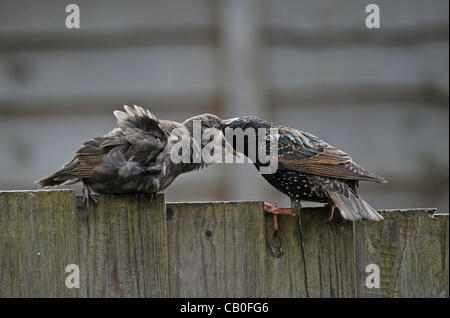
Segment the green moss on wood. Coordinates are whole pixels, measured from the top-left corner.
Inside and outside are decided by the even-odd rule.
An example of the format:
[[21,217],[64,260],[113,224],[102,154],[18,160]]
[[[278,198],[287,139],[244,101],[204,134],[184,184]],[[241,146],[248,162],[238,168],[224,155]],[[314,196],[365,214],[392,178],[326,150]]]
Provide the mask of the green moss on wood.
[[[89,216],[85,207],[81,207],[82,200],[69,190],[46,191],[0,191],[0,297],[341,297],[449,297],[449,231],[448,214],[437,215],[433,209],[393,210],[381,212],[386,219],[381,222],[358,221],[349,223],[336,216],[332,223],[327,222],[328,210],[320,208],[304,209],[298,217],[279,216],[280,232],[274,233],[272,216],[264,213],[262,202],[218,202],[165,204],[162,194],[151,203],[147,195],[99,195],[97,205],[92,204]],[[381,289],[368,289],[365,285],[366,274],[365,269],[368,264],[378,264],[381,270]],[[80,265],[80,289],[67,289],[65,267],[71,263]]]

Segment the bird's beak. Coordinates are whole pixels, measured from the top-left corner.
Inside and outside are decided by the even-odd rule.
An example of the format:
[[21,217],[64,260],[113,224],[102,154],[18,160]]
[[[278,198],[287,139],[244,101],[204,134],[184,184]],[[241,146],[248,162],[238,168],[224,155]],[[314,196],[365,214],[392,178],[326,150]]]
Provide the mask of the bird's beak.
[[233,150],[231,150],[234,155],[239,158],[241,158],[240,154],[234,149],[232,145],[228,142],[223,134],[222,133],[222,137],[224,141],[226,146],[228,146]]
[[234,118],[226,119],[220,121],[220,124],[222,129],[226,128],[229,124],[239,118],[237,117]]
[[[237,117],[234,118],[226,119],[220,121],[220,125],[222,132],[223,132],[225,128],[227,128],[229,124],[239,118]],[[223,139],[226,145],[228,145],[232,150],[232,152],[236,157],[241,158],[240,154],[236,151],[233,147],[226,139],[224,134],[222,134]]]

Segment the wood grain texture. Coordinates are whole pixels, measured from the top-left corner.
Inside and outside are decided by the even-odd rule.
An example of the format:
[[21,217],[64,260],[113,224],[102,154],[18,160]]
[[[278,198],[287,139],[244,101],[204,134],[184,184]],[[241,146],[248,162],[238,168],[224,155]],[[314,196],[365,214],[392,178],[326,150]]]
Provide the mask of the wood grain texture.
[[273,216],[266,214],[265,218],[266,222],[266,248],[267,252],[266,261],[266,297],[281,297],[306,298],[308,295],[305,262],[298,220],[298,217],[284,216],[278,216],[279,221],[279,231],[275,233],[273,221]]
[[[168,297],[167,234],[164,197],[159,194],[152,203],[146,194],[132,194],[130,195],[99,195],[97,204],[91,210],[89,216],[84,206],[78,210],[78,237],[81,279],[86,283],[81,291],[88,297]],[[77,201],[81,204],[81,198]]]
[[[85,208],[77,208],[77,199],[72,191],[64,190],[44,191],[0,192],[0,297],[168,297],[166,222],[163,196],[158,196],[154,202],[150,203],[148,196],[136,195],[110,196],[100,195],[98,205],[92,205],[89,216]],[[80,271],[80,289],[66,289],[65,281],[68,274],[65,270],[68,264],[78,264]]]
[[[357,297],[449,297],[448,238],[448,215],[438,215],[432,217],[433,210],[418,209],[414,210],[397,210],[383,211],[384,222],[372,223],[365,221],[355,222],[355,244],[357,283]],[[380,288],[367,288],[365,284],[367,274],[364,269],[370,264],[379,265],[381,277]]]
[[[160,195],[151,203],[147,195],[99,195],[97,205],[92,205],[90,215],[81,204],[81,199],[68,190],[48,191],[0,191],[0,297],[291,297],[295,298],[314,297],[449,297],[449,227],[448,214],[433,214],[433,209],[417,209],[381,211],[385,219],[380,222],[350,222],[342,220],[338,214],[332,222],[328,222],[328,208],[304,208],[298,217],[279,216],[279,233],[274,232],[272,215],[264,214],[262,202],[165,203],[164,196]],[[368,275],[365,270],[368,264],[376,264],[380,267],[381,288],[367,288],[365,282]],[[80,269],[80,289],[70,289],[65,286],[68,264],[77,264]]]
[[264,297],[265,260],[264,215],[261,202],[237,202],[233,203],[216,202],[212,203],[177,203],[167,204],[168,231],[170,297]]
[[79,295],[79,290],[65,288],[65,282],[66,276],[65,269],[68,264],[78,263],[77,219],[73,191],[17,191],[15,192],[0,192],[0,297],[75,297]]
[[312,298],[323,297],[356,297],[356,279],[355,275],[353,223],[342,219],[337,212],[332,222],[328,222],[329,209],[317,208],[312,209],[306,208],[300,212],[299,222],[301,239],[305,262],[307,286],[307,296]]

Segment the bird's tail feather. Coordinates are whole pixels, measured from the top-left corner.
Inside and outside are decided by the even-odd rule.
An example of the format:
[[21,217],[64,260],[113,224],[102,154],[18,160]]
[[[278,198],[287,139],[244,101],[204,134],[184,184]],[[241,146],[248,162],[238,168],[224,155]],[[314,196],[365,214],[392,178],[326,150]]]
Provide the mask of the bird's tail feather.
[[362,219],[366,219],[374,221],[379,221],[384,218],[376,211],[366,202],[362,199],[351,189],[344,183],[342,183],[337,187],[329,185],[324,186],[324,190],[325,190],[333,201],[344,219],[352,221]]
[[64,168],[54,173],[54,174],[35,180],[34,183],[39,184],[41,187],[50,186],[68,185],[79,182],[81,178],[78,178],[72,175],[66,173],[65,169]]
[[80,181],[80,176],[74,175],[72,170],[75,169],[80,165],[79,159],[75,158],[73,160],[63,165],[61,169],[50,175],[45,177],[40,178],[34,181],[34,183],[38,184],[42,187],[49,186],[55,186],[72,184]]
[[66,179],[58,179],[59,174],[57,173],[50,175],[36,180],[35,183],[39,184],[41,187],[50,186],[57,186],[62,184],[66,182],[68,180]]

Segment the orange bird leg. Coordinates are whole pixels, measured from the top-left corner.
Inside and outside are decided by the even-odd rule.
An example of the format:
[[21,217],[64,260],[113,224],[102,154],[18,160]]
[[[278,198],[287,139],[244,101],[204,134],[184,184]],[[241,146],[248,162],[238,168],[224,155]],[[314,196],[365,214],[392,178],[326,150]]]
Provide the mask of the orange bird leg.
[[330,212],[328,220],[330,223],[332,220],[334,215],[334,211],[336,207],[337,206],[333,203],[328,203],[324,205],[326,206],[324,207],[330,207]]
[[275,231],[279,230],[278,220],[278,216],[279,214],[283,214],[292,216],[296,216],[297,214],[292,212],[292,209],[290,209],[278,208],[278,203],[274,201],[274,205],[264,202],[264,211],[268,213],[272,213],[273,215],[274,225]]
[[278,203],[274,201],[274,205],[264,202],[264,208],[265,212],[276,214],[283,214],[292,216],[296,216],[297,214],[293,212],[292,213],[292,209],[278,208]]
[[278,214],[273,214],[273,218],[274,228],[277,233],[279,229],[278,220]]

